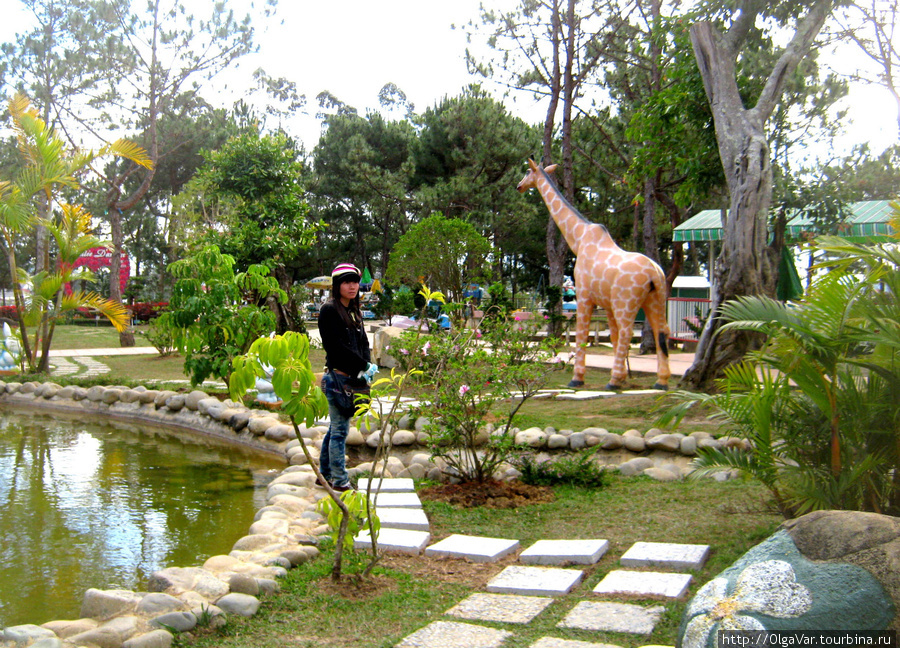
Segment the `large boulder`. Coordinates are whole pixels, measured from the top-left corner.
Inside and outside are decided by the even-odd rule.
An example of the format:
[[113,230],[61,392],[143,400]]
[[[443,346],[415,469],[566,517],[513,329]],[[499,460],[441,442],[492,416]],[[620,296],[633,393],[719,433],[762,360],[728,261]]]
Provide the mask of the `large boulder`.
[[702,587],[688,604],[675,644],[681,648],[715,647],[717,630],[822,631],[881,631],[899,628],[897,596],[900,579],[900,519],[876,514],[840,511],[820,511],[785,523],[769,538],[749,551],[730,567]]

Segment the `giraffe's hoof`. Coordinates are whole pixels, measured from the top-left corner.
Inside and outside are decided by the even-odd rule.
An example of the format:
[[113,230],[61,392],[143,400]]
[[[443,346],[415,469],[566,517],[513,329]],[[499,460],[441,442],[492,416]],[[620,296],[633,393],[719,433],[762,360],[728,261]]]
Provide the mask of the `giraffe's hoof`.
[[668,391],[668,386],[657,382],[652,387],[652,389],[664,391]]
[[566,386],[569,388],[579,388],[584,386],[584,381],[580,380],[576,380],[574,379],[570,381],[570,383]]
[[611,383],[608,383],[605,388],[608,391],[612,391],[617,392],[622,390],[622,386],[618,385],[615,385]]

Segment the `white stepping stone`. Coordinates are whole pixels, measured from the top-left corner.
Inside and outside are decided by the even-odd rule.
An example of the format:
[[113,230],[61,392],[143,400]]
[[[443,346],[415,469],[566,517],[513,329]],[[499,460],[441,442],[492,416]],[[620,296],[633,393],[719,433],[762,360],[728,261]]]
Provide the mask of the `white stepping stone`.
[[615,570],[607,574],[601,582],[594,588],[593,592],[599,594],[609,594],[628,595],[648,597],[660,597],[672,599],[679,599],[686,593],[692,579],[690,574],[681,574],[637,571]]
[[580,564],[594,564],[605,554],[609,546],[608,540],[602,539],[595,540],[540,540],[536,542],[519,555],[519,561],[526,564],[549,565]]
[[567,628],[649,635],[659,621],[665,608],[661,606],[645,607],[629,604],[605,602],[581,602],[576,605],[557,626]]
[[518,550],[520,545],[518,540],[481,537],[454,534],[426,548],[425,555],[430,557],[441,558],[464,558],[476,562],[496,562],[501,558]]
[[408,478],[376,478],[372,479],[362,478],[358,480],[357,490],[367,492],[370,480],[372,482],[371,486],[372,492],[377,492],[380,486],[380,493],[395,492],[415,492],[414,481]]
[[422,531],[430,531],[430,524],[425,512],[421,509],[409,508],[400,508],[378,507],[376,513],[381,523],[381,529],[389,528]]
[[529,622],[546,608],[554,599],[544,597],[475,593],[446,612],[446,614],[466,619],[507,623],[517,623],[524,624]]
[[[396,553],[416,555],[421,554],[423,550],[431,539],[430,533],[426,532],[401,529],[381,528],[377,536],[378,549],[387,553]],[[368,530],[363,530],[354,539],[354,549],[371,549],[371,536]]]
[[82,367],[76,363],[70,362],[66,357],[54,357],[52,365],[52,374],[55,376],[59,376],[72,375],[78,373]]
[[710,545],[645,542],[636,542],[621,556],[620,563],[626,567],[662,567],[677,570],[700,570],[710,554]]
[[507,567],[487,583],[485,589],[490,592],[508,593],[525,595],[548,596],[559,596],[567,593],[582,581],[583,571],[579,570],[544,567],[529,567],[512,565]]
[[581,391],[570,394],[560,394],[556,396],[556,400],[572,400],[577,401],[598,399],[611,397],[617,395],[617,393],[609,391]]
[[470,624],[442,621],[436,621],[403,639],[395,648],[497,648],[513,633],[501,630]]
[[576,640],[569,640],[550,637],[542,637],[528,648],[621,648],[620,646],[613,644],[595,643]]
[[381,492],[376,495],[371,496],[376,508],[382,507],[391,508],[422,508],[421,501],[416,493],[394,492]]

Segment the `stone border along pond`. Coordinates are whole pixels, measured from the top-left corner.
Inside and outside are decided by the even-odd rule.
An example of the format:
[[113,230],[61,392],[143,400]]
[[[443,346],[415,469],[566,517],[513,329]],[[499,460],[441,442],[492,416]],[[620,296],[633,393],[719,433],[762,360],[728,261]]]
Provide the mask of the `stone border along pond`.
[[[101,415],[116,419],[181,429],[239,443],[286,458],[288,466],[268,486],[266,506],[259,510],[248,534],[237,541],[229,554],[210,557],[201,567],[168,567],[151,575],[146,592],[90,589],[84,594],[80,619],[14,626],[0,630],[0,648],[66,648],[86,646],[109,648],[169,648],[174,638],[170,631],[187,632],[202,624],[222,626],[228,614],[252,616],[259,610],[260,597],[279,591],[277,579],[290,569],[318,556],[317,538],[329,529],[315,507],[326,491],[312,487],[316,478],[289,423],[285,423],[276,413],[213,397],[200,390],[183,393],[139,387],[96,386],[87,388],[46,383],[0,381],[0,407]],[[627,476],[644,474],[661,481],[680,480],[689,470],[688,463],[699,447],[746,447],[745,440],[715,437],[705,432],[667,434],[655,428],[645,433],[632,429],[621,435],[596,427],[580,431],[532,428],[516,432],[516,443],[524,443],[539,452],[538,460],[559,451],[602,446],[597,460]],[[404,415],[392,435],[393,455],[388,458],[385,473],[391,477],[442,479],[441,465],[434,463],[423,446],[427,440],[423,419],[412,422]],[[347,441],[350,454],[371,455],[381,431],[352,428]],[[315,458],[328,424],[300,428]],[[373,470],[371,460],[350,468],[351,477]],[[515,479],[520,473],[509,466],[500,478]],[[723,472],[713,476],[721,481],[733,473]],[[493,431],[488,425],[484,438]]]

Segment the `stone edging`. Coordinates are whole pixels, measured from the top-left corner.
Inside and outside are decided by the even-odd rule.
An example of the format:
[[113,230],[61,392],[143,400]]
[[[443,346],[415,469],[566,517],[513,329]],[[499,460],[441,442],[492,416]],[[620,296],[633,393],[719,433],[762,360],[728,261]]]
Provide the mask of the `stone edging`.
[[[199,390],[185,394],[173,391],[112,386],[64,387],[54,383],[0,382],[0,406],[74,413],[98,413],[112,418],[178,428],[234,442],[285,457],[289,465],[268,486],[267,505],[259,510],[248,534],[237,541],[229,555],[212,556],[200,567],[169,567],[151,575],[147,592],[88,589],[82,602],[81,619],[11,627],[0,632],[0,648],[16,648],[33,645],[40,648],[68,648],[99,645],[111,648],[168,648],[175,638],[168,630],[189,631],[201,623],[223,624],[227,613],[252,617],[261,605],[258,597],[279,591],[277,579],[292,568],[318,555],[317,537],[329,530],[315,507],[326,491],[313,488],[315,477],[291,425],[281,420],[276,413],[214,398]],[[715,438],[704,432],[666,434],[654,428],[644,434],[632,429],[621,435],[596,427],[580,431],[532,428],[514,431],[516,441],[538,451],[538,460],[555,452],[601,446],[601,460],[625,475],[645,474],[661,481],[680,479],[689,471],[686,463],[699,447],[742,447],[744,440]],[[391,436],[394,456],[389,457],[384,472],[385,476],[442,479],[441,467],[423,449],[428,440],[424,420],[412,421],[403,416]],[[380,431],[351,428],[347,441],[349,447],[377,447]],[[301,431],[315,460],[327,427],[321,423]],[[351,477],[373,469],[370,461],[350,468]],[[500,478],[515,479],[519,473],[508,465]],[[494,431],[489,425],[484,431],[485,438]]]

